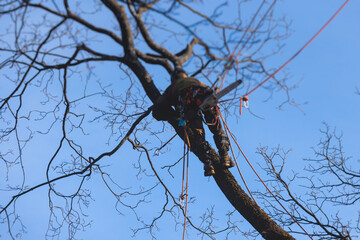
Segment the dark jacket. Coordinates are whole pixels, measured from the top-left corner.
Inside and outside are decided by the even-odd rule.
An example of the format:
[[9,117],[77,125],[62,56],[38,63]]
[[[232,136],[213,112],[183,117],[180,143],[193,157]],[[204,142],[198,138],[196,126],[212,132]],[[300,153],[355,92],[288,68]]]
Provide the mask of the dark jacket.
[[180,105],[179,98],[180,94],[186,89],[192,87],[198,87],[209,88],[203,83],[196,79],[192,77],[188,77],[186,78],[180,79],[172,83],[165,91],[162,96],[159,97],[157,101],[154,105],[153,112],[153,117],[158,120],[166,120],[173,115],[173,117],[179,117],[179,113],[175,111],[171,111],[171,106],[176,108]]

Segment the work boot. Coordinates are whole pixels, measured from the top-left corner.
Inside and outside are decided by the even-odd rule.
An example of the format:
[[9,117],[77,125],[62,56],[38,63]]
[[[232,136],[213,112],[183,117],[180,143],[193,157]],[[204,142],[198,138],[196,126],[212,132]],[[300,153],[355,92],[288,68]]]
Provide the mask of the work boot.
[[210,163],[205,163],[204,166],[204,176],[210,176],[215,175],[215,171],[213,165],[209,162]]
[[222,167],[225,168],[231,168],[235,166],[235,163],[234,162],[228,154],[226,151],[224,154],[220,154],[220,162]]

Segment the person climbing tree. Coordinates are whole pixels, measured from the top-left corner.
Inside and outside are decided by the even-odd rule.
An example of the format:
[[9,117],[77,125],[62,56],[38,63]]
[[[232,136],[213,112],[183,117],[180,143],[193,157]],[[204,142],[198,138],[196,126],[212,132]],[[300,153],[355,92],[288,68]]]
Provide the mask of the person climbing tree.
[[[214,90],[195,78],[189,77],[183,69],[176,67],[171,76],[171,84],[159,98],[153,108],[153,117],[157,120],[167,120],[171,114],[176,114],[173,117],[179,120],[179,126],[184,126],[184,131],[193,133],[189,134],[192,152],[197,153],[200,159],[204,164],[204,176],[210,176],[215,174],[215,172],[211,158],[209,154],[211,148],[209,143],[205,140],[205,134],[202,122],[204,121],[213,134],[214,141],[217,147],[221,161],[221,166],[225,168],[230,168],[236,165],[228,154],[229,148],[229,140],[222,128],[219,118],[219,110],[217,105],[202,112],[199,107],[206,97],[212,94]],[[168,109],[175,106],[175,113]],[[204,115],[205,120],[202,119]]]

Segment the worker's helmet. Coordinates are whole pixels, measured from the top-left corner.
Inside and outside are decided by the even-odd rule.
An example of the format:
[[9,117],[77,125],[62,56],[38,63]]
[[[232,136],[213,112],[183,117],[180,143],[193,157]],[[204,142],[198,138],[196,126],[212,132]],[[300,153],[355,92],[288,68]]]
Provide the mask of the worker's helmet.
[[188,76],[185,71],[181,68],[175,68],[171,75],[171,82],[174,82],[178,80],[179,79],[188,77]]

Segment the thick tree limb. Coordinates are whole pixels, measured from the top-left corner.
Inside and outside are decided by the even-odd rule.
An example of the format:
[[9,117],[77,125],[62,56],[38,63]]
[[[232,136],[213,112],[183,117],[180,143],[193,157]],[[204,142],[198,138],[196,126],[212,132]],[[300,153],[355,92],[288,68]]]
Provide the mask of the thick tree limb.
[[[215,172],[214,178],[218,186],[228,200],[241,215],[261,234],[264,239],[275,240],[287,240],[294,239],[289,233],[284,230],[265,213],[245,192],[239,185],[234,177],[230,171],[226,169],[223,169],[220,165],[220,160],[219,156],[215,150],[211,149],[212,162],[214,162]],[[169,119],[168,121],[173,127],[176,131],[179,136],[185,141],[183,128],[178,126],[176,119]],[[188,131],[189,139],[192,139],[190,134]],[[198,158],[202,158],[197,154],[196,154]],[[190,141],[190,145],[192,144]]]
[[126,17],[125,8],[124,6],[119,4],[114,0],[102,0],[103,3],[112,11],[116,18],[120,26],[121,32],[122,34],[123,44],[125,55],[127,58],[132,59],[136,58],[135,49],[131,32],[131,27],[128,18]]

